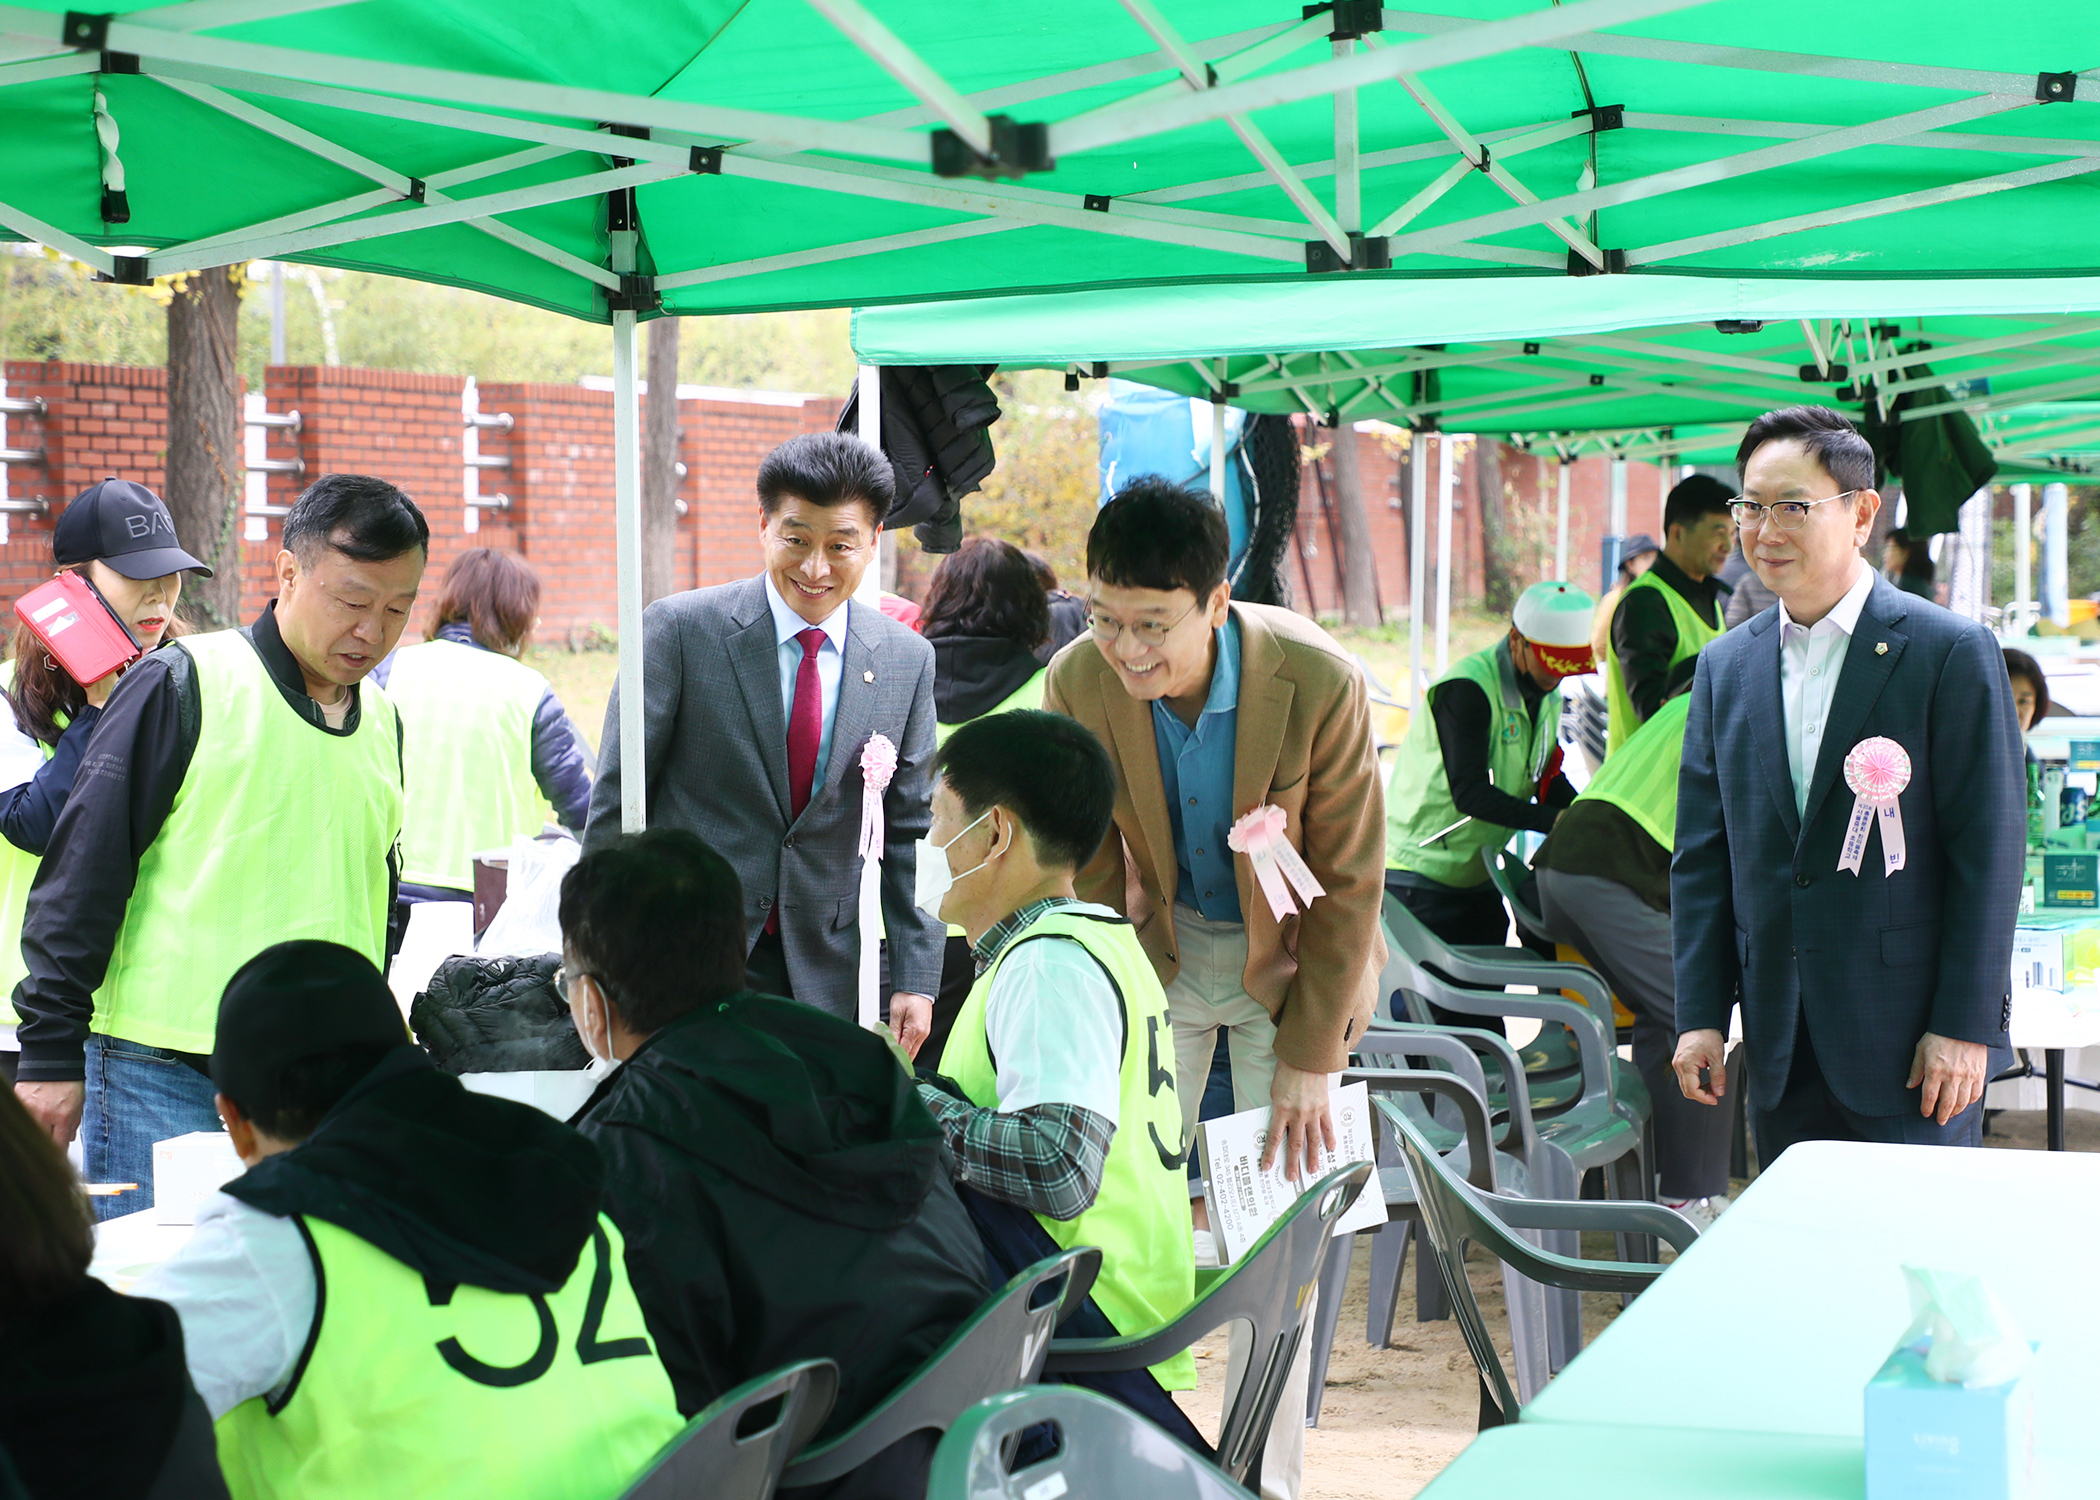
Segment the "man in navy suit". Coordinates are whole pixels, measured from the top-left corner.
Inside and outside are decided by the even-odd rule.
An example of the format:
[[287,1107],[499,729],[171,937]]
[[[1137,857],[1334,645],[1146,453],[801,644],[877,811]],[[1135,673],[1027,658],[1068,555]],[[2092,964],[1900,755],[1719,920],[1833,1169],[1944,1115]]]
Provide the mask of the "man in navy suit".
[[[1977,1145],[1991,1052],[2007,1047],[2009,964],[2024,863],[2024,781],[2021,739],[1998,643],[1980,626],[1888,585],[1859,555],[1880,505],[1870,447],[1840,413],[1799,406],[1759,417],[1738,448],[1744,495],[1732,507],[1753,569],[1780,601],[1705,649],[1696,672],[1684,749],[1671,889],[1678,1040],[1673,1066],[1686,1097],[1715,1105],[1724,1093],[1723,1048],[1731,1004],[1740,998],[1748,1050],[1753,1128],[1763,1164],[1798,1140],[1837,1139]],[[1892,785],[1909,760],[1895,818],[1876,814],[1856,871],[1841,867],[1856,806],[1847,757],[1867,740],[1894,741],[1873,747]]]

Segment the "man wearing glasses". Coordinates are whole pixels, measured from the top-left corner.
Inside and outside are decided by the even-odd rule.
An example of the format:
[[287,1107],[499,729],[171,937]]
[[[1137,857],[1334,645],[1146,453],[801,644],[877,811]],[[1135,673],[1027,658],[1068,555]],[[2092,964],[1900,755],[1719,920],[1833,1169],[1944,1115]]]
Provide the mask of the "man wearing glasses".
[[2009,962],[2025,857],[2022,742],[1999,645],[1981,626],[1891,587],[1860,556],[1880,505],[1870,447],[1840,413],[1799,406],[1757,418],[1738,448],[1743,494],[1732,507],[1752,567],[1780,601],[1701,653],[1688,706],[1670,898],[1678,1033],[1674,1070],[1687,1098],[1715,1105],[1742,1080],[1724,1077],[1723,1048],[1731,1004],[1740,999],[1747,1042],[1751,1114],[1760,1161],[1768,1166],[1794,1141],[1824,1139],[1977,1146],[1991,1053],[2007,1048]]
[[[1050,665],[1044,707],[1074,717],[1100,739],[1117,766],[1114,829],[1074,882],[1079,896],[1127,915],[1168,994],[1186,1146],[1221,1031],[1227,1036],[1236,1108],[1273,1107],[1265,1167],[1279,1155],[1301,1183],[1316,1170],[1321,1147],[1335,1144],[1328,1089],[1373,1010],[1385,952],[1380,923],[1384,816],[1364,681],[1354,663],[1319,627],[1285,609],[1233,602],[1226,579],[1229,545],[1224,515],[1208,500],[1151,475],[1131,483],[1098,513],[1087,544],[1090,636],[1069,644]],[[1264,807],[1282,813],[1282,833],[1325,892],[1279,915],[1247,855],[1227,844],[1236,821]],[[1263,1458],[1263,1493],[1294,1495],[1303,1454],[1304,1356],[1300,1353]]]
[[[750,988],[807,1003],[851,1021],[856,1013],[863,749],[872,735],[884,735],[897,749],[897,768],[884,797],[886,844],[880,871],[890,977],[890,1026],[913,1054],[928,1034],[946,934],[914,901],[915,843],[928,828],[934,743],[933,652],[924,639],[871,606],[850,602],[871,560],[895,491],[891,465],[874,447],[839,433],[812,433],[792,439],[767,455],[756,478],[766,570],[752,579],[673,595],[650,605],[643,616],[648,826],[688,829],[721,853],[737,871],[746,907]],[[585,845],[597,849],[622,832],[618,688],[607,707]]]

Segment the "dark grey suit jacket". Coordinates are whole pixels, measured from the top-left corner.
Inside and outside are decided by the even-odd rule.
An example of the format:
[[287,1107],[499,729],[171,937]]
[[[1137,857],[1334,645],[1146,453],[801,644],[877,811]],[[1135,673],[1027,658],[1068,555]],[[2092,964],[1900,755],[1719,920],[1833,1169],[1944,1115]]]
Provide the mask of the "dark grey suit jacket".
[[[2025,760],[2000,647],[1983,627],[1894,588],[1877,575],[1847,649],[1802,817],[1797,816],[1782,703],[1778,608],[1769,608],[1708,646],[1698,661],[1684,746],[1671,889],[1678,1029],[1727,1029],[1730,1005],[1741,995],[1754,1102],[1771,1109],[1783,1090],[1802,1024],[1831,1093],[1849,1110],[1875,1117],[1917,1112],[1920,1094],[1904,1086],[1916,1044],[1926,1031],[2003,1048],[2009,1012],[2009,964],[2025,856]],[[1904,869],[1884,877],[1878,828],[1857,876],[1837,868],[1855,799],[1841,778],[1844,757],[1873,735],[1897,740],[1911,756],[1912,778],[1899,800],[1908,851]]]
[[[669,596],[644,611],[644,670],[648,824],[693,831],[730,861],[742,882],[748,942],[755,942],[776,905],[794,998],[850,1020],[856,1012],[863,746],[872,734],[883,733],[898,747],[899,765],[885,797],[886,838],[881,887],[893,989],[930,995],[938,992],[945,938],[943,926],[915,906],[915,843],[929,827],[932,763],[935,751],[932,648],[916,633],[857,601],[852,605],[828,761],[811,802],[791,823],[784,710],[774,627],[762,577]],[[616,689],[608,706],[585,844],[587,850],[620,832],[619,697]]]

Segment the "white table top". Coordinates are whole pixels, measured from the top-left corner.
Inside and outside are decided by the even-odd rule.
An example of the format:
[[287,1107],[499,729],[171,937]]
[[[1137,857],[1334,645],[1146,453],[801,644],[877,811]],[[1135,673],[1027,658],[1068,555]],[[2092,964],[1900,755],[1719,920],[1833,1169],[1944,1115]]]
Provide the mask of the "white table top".
[[94,1255],[88,1273],[118,1291],[127,1291],[146,1271],[173,1255],[191,1237],[192,1225],[164,1225],[157,1223],[155,1210],[151,1208],[106,1220],[96,1226]]
[[1606,1424],[1859,1439],[1863,1434],[1863,1389],[1910,1323],[1903,1263],[1985,1275],[2027,1337],[2042,1344],[2034,1367],[2037,1449],[2054,1470],[2100,1474],[2100,1294],[2092,1274],[2100,1262],[2100,1155],[1816,1142],[1793,1147],[1522,1413],[1525,1422]]

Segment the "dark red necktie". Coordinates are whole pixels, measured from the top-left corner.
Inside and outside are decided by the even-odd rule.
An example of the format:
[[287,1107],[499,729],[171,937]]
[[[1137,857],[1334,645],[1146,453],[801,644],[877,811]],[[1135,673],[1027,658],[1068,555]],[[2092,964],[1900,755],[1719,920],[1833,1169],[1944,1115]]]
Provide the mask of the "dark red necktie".
[[[805,651],[797,670],[793,703],[789,718],[787,744],[791,807],[791,822],[799,817],[808,804],[813,786],[822,731],[822,703],[817,658],[826,634],[818,627],[809,627],[796,636]],[[778,911],[777,904],[766,925],[767,932],[778,931]]]

